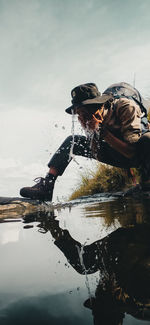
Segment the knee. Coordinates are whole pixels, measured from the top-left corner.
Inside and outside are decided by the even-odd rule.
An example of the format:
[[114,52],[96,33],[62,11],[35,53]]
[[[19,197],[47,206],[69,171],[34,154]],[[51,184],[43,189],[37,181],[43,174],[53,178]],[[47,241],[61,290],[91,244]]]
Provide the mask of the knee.
[[78,143],[77,144],[83,141],[86,141],[86,137],[84,136],[78,135],[74,135],[74,137],[71,135],[67,137],[64,142],[67,143],[72,143],[74,140],[74,143]]
[[67,137],[64,142],[68,143],[72,142],[73,138],[71,135]]
[[72,143],[76,143],[77,140],[75,135],[74,137],[71,135],[67,137],[62,144],[61,147],[68,149],[71,147]]

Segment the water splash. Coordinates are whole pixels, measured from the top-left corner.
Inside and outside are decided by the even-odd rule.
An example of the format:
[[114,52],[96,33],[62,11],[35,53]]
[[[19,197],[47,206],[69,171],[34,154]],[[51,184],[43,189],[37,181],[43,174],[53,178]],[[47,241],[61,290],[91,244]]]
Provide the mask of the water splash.
[[[92,152],[93,143],[94,139],[100,140],[99,139],[99,124],[95,129],[91,129],[88,124],[88,121],[85,128],[82,127],[81,130],[83,134],[84,131],[84,135],[88,141],[89,145],[89,147],[91,150]],[[75,140],[75,124],[76,120],[75,119],[76,115],[74,114],[74,110],[72,110],[72,129],[71,127],[72,140],[69,155],[69,162],[73,159],[74,162],[76,162],[76,164],[80,166],[80,165],[75,158],[74,150]],[[97,159],[97,155],[98,154],[94,153],[95,158]],[[86,152],[86,149],[85,150]]]
[[72,138],[72,142],[69,155],[69,160],[74,159],[75,155],[73,153],[74,145],[75,131],[74,133],[75,129],[75,116],[73,108],[72,110],[72,126],[71,130]]
[[69,156],[69,162],[72,158],[78,165],[80,164],[76,161],[75,156],[73,152],[75,141],[75,117],[74,110],[72,110],[72,125],[71,132],[72,136],[72,140]]
[[91,304],[92,302],[92,296],[90,286],[88,277],[86,268],[84,262],[83,258],[84,252],[84,246],[86,245],[86,241],[82,246],[81,244],[81,248],[77,245],[76,245],[79,257],[80,263],[83,269],[85,276],[85,284],[87,288],[88,292],[88,294]]

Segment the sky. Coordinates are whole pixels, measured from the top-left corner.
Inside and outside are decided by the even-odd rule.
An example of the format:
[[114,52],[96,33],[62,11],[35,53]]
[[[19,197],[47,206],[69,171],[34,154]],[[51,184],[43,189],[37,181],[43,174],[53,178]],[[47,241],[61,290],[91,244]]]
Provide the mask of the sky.
[[[31,184],[34,177],[43,176],[47,170],[47,162],[60,144],[71,131],[71,117],[65,113],[65,108],[69,106],[71,98],[70,93],[72,88],[82,83],[89,82],[95,82],[101,92],[113,83],[123,81],[134,84],[144,97],[150,97],[150,62],[149,58],[150,48],[150,21],[149,17],[150,7],[150,0],[128,0],[124,1],[118,0],[6,0],[0,0],[0,124],[1,153],[0,160],[0,196],[8,195],[13,196],[18,194],[20,187]],[[70,189],[75,187],[80,167],[89,166],[87,161],[80,159],[79,167],[74,161],[58,183],[55,197],[64,194],[70,193]]]

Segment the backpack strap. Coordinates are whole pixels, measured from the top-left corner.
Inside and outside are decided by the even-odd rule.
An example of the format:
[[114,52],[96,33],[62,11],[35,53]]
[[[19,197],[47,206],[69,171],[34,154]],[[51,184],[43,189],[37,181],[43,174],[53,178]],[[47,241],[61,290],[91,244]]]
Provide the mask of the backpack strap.
[[147,116],[147,111],[143,104],[141,104],[143,103],[139,101],[133,96],[118,95],[113,95],[113,96],[115,99],[126,98],[133,100],[139,105],[142,113],[144,113],[144,116],[148,117]]

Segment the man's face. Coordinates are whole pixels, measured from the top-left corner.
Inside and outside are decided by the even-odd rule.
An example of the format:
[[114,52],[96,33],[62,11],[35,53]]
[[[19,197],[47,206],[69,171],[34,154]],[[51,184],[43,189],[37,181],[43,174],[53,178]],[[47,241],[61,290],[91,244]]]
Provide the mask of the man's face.
[[94,111],[97,111],[97,108],[93,107],[93,110],[92,110],[91,106],[89,111],[87,106],[83,106],[76,109],[76,114],[78,115],[78,119],[82,127],[87,130],[92,131],[96,130],[98,128],[99,124],[99,123],[94,117],[95,114]]

